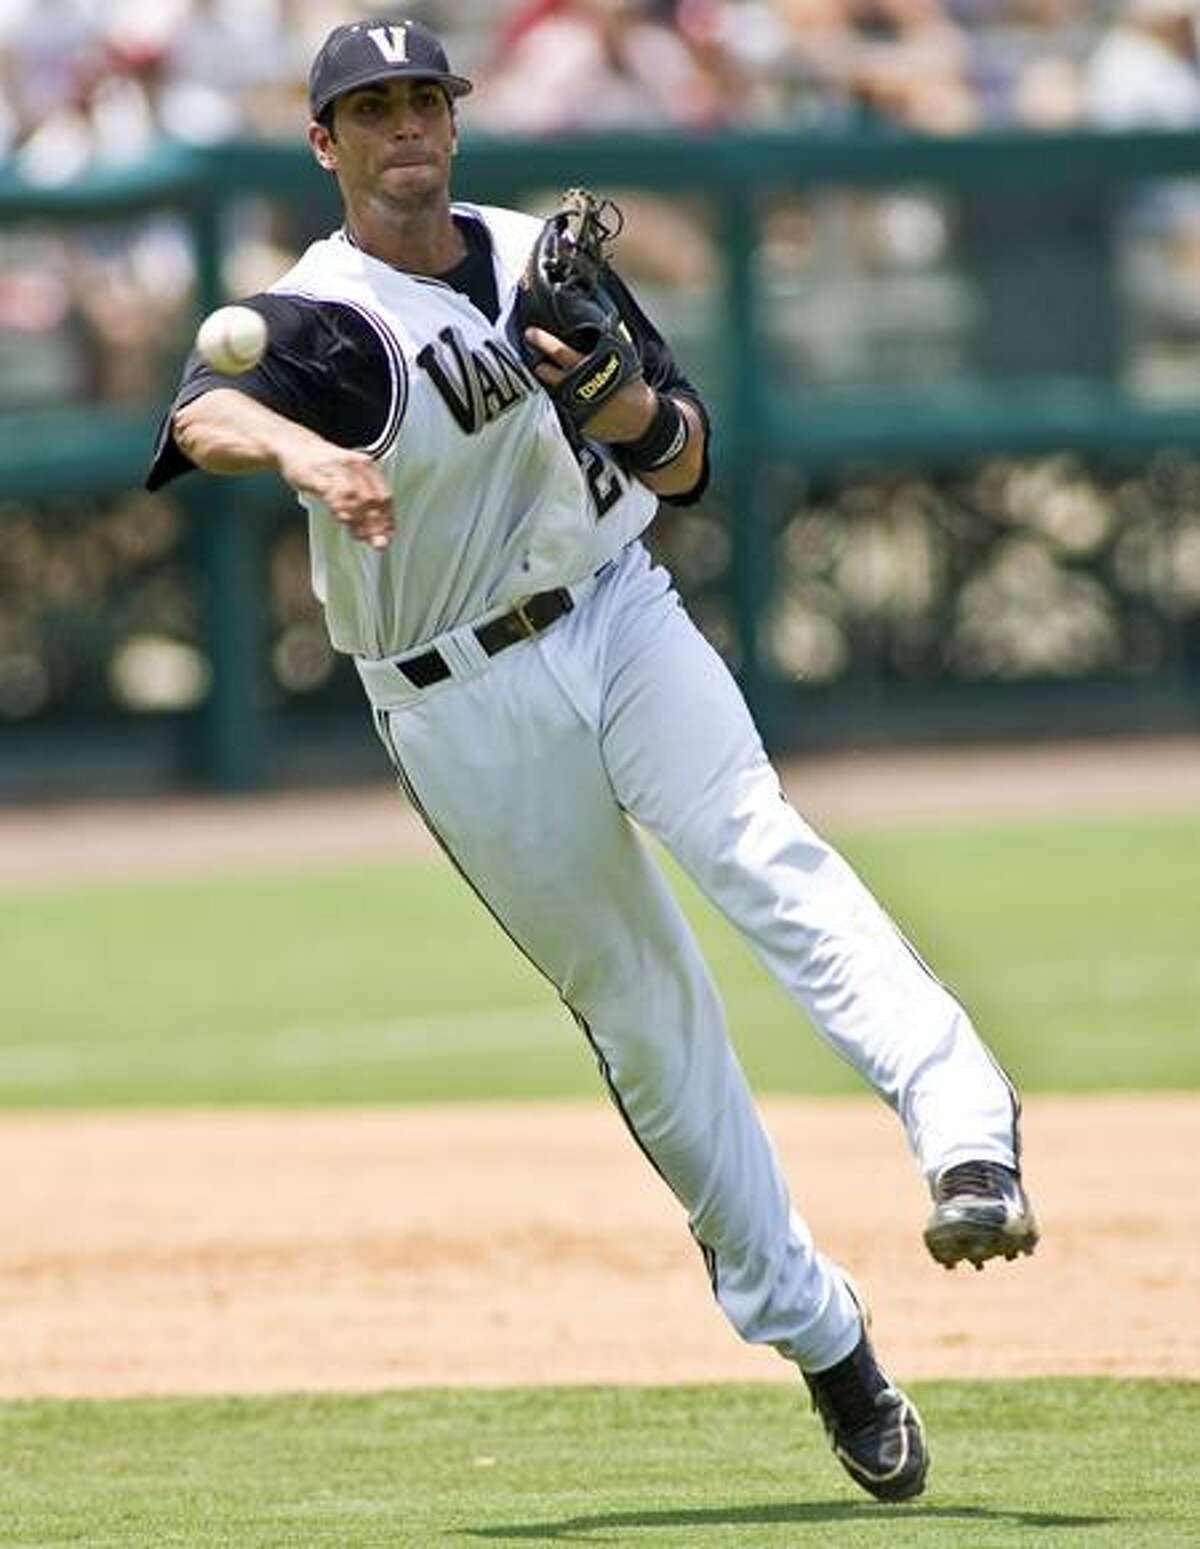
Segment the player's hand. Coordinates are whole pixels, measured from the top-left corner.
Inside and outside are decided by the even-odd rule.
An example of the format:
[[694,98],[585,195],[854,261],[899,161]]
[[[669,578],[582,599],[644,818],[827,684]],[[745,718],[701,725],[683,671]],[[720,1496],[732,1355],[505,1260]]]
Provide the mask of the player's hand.
[[[648,429],[656,410],[656,394],[641,377],[624,384],[582,427],[586,435],[596,440],[613,443],[636,440]],[[531,327],[524,332],[527,342],[547,358],[533,368],[540,381],[549,388],[555,387],[584,357],[556,336],[541,328]]]
[[300,441],[280,455],[279,472],[292,487],[322,501],[336,520],[348,527],[354,538],[378,549],[386,548],[395,526],[391,486],[377,463],[365,453],[345,449],[316,438],[312,441]]

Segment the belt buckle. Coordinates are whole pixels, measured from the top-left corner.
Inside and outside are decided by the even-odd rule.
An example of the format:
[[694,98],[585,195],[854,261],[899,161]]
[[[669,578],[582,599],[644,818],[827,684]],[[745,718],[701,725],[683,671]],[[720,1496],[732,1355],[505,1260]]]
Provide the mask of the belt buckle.
[[539,632],[538,628],[527,612],[527,605],[533,598],[526,598],[515,606],[511,611],[511,616],[517,620],[523,631],[522,638],[531,638]]

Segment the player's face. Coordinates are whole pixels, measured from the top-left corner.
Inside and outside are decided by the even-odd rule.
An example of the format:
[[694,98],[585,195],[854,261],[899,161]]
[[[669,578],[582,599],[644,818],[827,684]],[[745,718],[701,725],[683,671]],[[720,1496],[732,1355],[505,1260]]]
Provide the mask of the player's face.
[[348,93],[335,101],[333,134],[314,124],[309,137],[320,162],[335,173],[348,207],[378,200],[398,206],[421,205],[444,194],[449,182],[451,161],[456,145],[455,123],[445,94],[435,82],[400,78],[381,81]]

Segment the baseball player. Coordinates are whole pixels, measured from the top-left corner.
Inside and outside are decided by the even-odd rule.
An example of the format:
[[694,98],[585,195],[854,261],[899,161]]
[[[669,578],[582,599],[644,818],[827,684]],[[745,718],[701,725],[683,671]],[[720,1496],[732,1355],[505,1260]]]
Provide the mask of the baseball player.
[[225,377],[193,355],[163,425],[147,484],[155,489],[194,465],[219,474],[276,469],[308,512],[314,582],[335,648],[353,656],[399,783],[469,887],[568,1007],[634,1140],[684,1208],[720,1306],[743,1339],[772,1346],[803,1373],[837,1456],[858,1484],[882,1500],[904,1500],[923,1489],[928,1453],[918,1412],[879,1368],[848,1276],[816,1247],[787,1187],[731,1046],[718,993],[677,903],[633,825],[656,836],[758,953],[826,1040],[896,1111],[934,1198],[926,1243],[944,1265],[1031,1252],[1038,1234],[1020,1179],[1016,1096],[959,1004],[923,963],[848,865],[787,803],[738,690],[640,541],[661,499],[686,506],[708,482],[709,414],[657,331],[611,269],[604,282],[621,318],[597,357],[535,323],[512,326],[547,227],[523,213],[450,202],[457,101],[472,89],[425,26],[401,18],[336,27],[311,66],[309,146],[339,187],[346,219],[251,305],[269,324],[269,347],[253,370]]

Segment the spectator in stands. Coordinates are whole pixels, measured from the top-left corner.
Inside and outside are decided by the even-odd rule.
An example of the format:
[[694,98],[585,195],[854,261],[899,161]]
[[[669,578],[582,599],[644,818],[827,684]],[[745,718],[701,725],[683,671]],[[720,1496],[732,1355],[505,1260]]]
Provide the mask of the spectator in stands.
[[[1140,127],[1183,130],[1200,128],[1200,50],[1197,43],[1197,6],[1189,0],[1130,0],[1089,60],[1085,78],[1085,104],[1089,120],[1103,129],[1126,130]],[[1130,190],[1126,210],[1124,256],[1134,333],[1156,338],[1169,349],[1184,344],[1185,378],[1195,392],[1191,363],[1200,316],[1196,300],[1200,274],[1200,179],[1170,178],[1143,182]]]
[[1085,107],[1089,121],[1103,128],[1124,129],[1135,127],[1191,128],[1200,123],[1200,50],[1197,39],[1197,6],[1194,0],[1129,0],[1114,26],[1104,36],[1089,61],[1085,77]]
[[967,132],[978,124],[982,112],[970,82],[968,38],[939,0],[774,0],[789,31],[791,55],[823,84],[831,107],[849,123],[893,125],[920,132],[947,134]]
[[706,128],[730,116],[726,84],[689,40],[653,0],[558,0],[522,7],[502,33],[507,46],[480,83],[476,121],[497,132],[538,134],[571,129],[672,124]]
[[968,37],[972,51],[971,74],[985,124],[1002,126],[1017,125],[1035,129],[1060,130],[1079,124],[1081,116],[1081,63],[1102,22],[1096,0],[946,0]]

